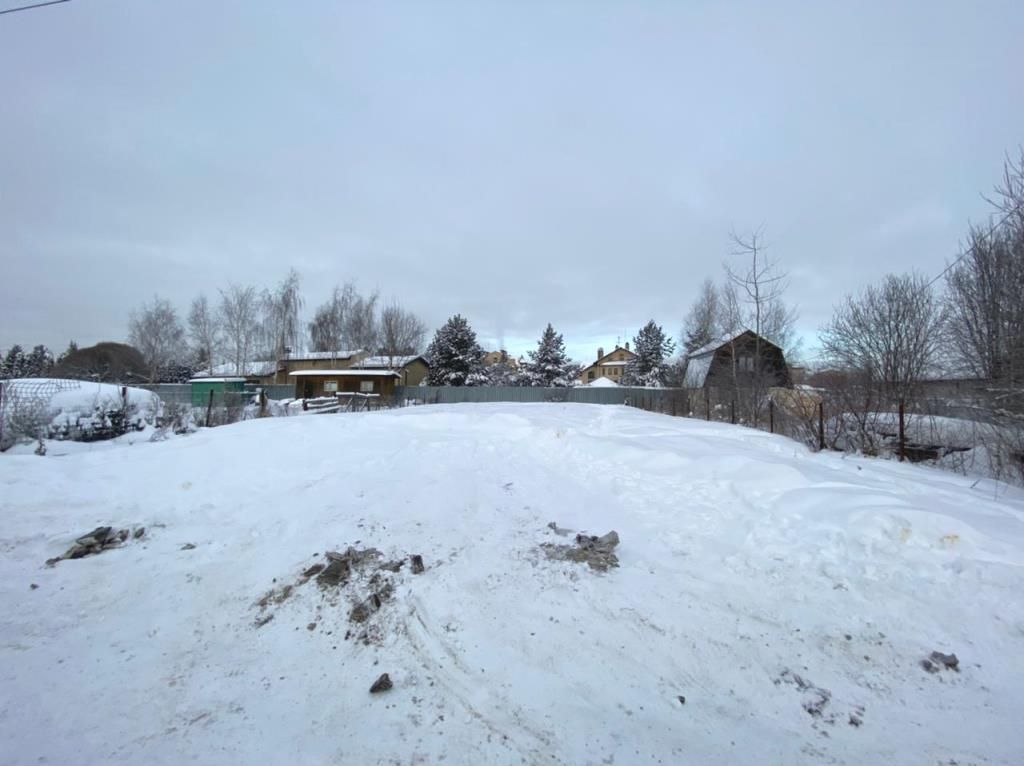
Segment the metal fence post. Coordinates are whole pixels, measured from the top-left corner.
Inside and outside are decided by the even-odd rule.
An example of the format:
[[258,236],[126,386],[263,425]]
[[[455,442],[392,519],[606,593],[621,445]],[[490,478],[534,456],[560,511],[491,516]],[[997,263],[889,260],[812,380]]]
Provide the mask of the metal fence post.
[[731,402],[731,411],[730,416],[732,424],[736,424],[736,402],[734,398]]
[[902,397],[899,401],[898,410],[899,423],[898,424],[898,458],[901,463],[905,460],[905,407]]
[[769,417],[770,433],[775,434],[775,424],[774,401],[771,399],[769,399]]
[[214,398],[214,392],[212,387],[209,393],[209,398],[206,417],[206,427],[210,427],[211,417]]
[[824,425],[823,412],[823,402],[818,402],[818,446],[819,451],[823,451],[825,447]]
[[710,398],[708,394],[707,390],[705,390],[704,395],[705,400],[706,418],[707,421],[710,421]]

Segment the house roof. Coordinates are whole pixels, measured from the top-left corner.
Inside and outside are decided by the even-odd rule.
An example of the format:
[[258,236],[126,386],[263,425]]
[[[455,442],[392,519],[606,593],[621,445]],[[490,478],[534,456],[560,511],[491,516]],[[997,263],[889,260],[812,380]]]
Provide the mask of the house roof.
[[581,372],[584,372],[590,368],[603,365],[608,361],[608,358],[617,352],[624,352],[628,355],[626,360],[610,362],[613,365],[621,365],[625,364],[636,356],[635,352],[617,345],[613,350],[599,358],[594,362],[584,367]]
[[286,355],[281,359],[284,361],[299,361],[332,360],[336,359],[343,360],[350,359],[360,354],[366,353],[361,349],[344,350],[317,352],[305,352],[291,353]]
[[391,370],[373,369],[354,369],[353,368],[338,370],[299,370],[290,372],[288,377],[387,377],[391,376],[396,377],[401,377],[398,373]]
[[688,361],[684,377],[684,386],[687,388],[700,388],[704,386],[712,362],[714,358],[714,353],[704,353],[697,357],[691,357]]
[[[748,328],[730,335],[724,336],[690,352],[686,357],[690,360],[715,352],[724,346],[737,340],[747,334],[755,337],[758,335]],[[766,338],[761,336],[762,341],[776,347],[776,345]]]
[[391,369],[397,369],[405,367],[419,359],[429,366],[427,360],[421,355],[390,356],[382,355],[364,357],[357,362],[358,369],[378,368]]
[[253,361],[243,364],[240,371],[233,362],[224,363],[213,366],[209,373],[205,372],[197,374],[196,377],[204,377],[208,375],[218,377],[233,376],[240,375],[250,377],[260,377],[269,375],[273,375],[276,371],[276,364],[272,361]]

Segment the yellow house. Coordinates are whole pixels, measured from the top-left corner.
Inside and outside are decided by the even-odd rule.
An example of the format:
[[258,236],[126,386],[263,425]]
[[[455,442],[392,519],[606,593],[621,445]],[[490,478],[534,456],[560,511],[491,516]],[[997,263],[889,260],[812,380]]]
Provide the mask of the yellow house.
[[581,371],[581,379],[583,384],[589,384],[600,378],[607,378],[618,384],[624,374],[626,366],[636,355],[629,350],[628,341],[623,348],[617,345],[610,353],[605,354],[603,348],[598,348],[596,361]]
[[351,366],[354,369],[379,370],[390,370],[398,373],[397,386],[418,386],[426,377],[429,372],[429,364],[423,355],[383,356],[368,356],[361,359]]
[[487,352],[483,357],[482,362],[485,366],[489,366],[501,363],[505,363],[514,369],[518,369],[519,365],[518,359],[509,355],[505,350]]

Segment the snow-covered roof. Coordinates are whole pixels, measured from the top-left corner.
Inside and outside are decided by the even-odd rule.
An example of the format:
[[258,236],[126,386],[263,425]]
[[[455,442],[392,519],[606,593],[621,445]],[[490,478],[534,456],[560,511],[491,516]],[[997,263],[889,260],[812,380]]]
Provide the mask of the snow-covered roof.
[[190,383],[195,383],[199,382],[212,383],[239,382],[245,382],[246,378],[242,377],[221,377],[201,376],[197,376],[187,381]]
[[362,369],[371,368],[380,368],[393,369],[402,368],[410,364],[417,359],[423,359],[422,355],[388,356],[383,356],[379,355],[366,357],[360,360],[356,363],[358,367]]
[[[747,328],[713,341],[695,350],[688,354],[689,359],[693,359],[707,354],[711,354],[723,346],[736,340],[746,333],[757,336],[753,331]],[[772,342],[762,336],[762,341],[769,344]]]
[[385,377],[389,376],[400,377],[399,373],[390,370],[374,369],[345,369],[341,370],[299,370],[288,373],[290,377],[308,377],[312,376],[331,377],[343,377],[347,376],[356,377]]
[[272,361],[252,361],[244,364],[240,371],[233,362],[224,363],[213,366],[211,370],[197,373],[196,377],[218,377],[242,375],[248,377],[260,377],[272,375],[276,372],[276,364]]
[[628,364],[629,360],[622,360],[618,361],[612,361],[604,362],[600,363],[600,366],[624,366]]
[[684,386],[688,388],[702,388],[705,384],[706,379],[712,362],[714,358],[714,354],[706,352],[697,357],[691,357],[688,362],[684,378]]
[[361,349],[343,350],[320,352],[298,352],[285,355],[284,359],[290,361],[306,361],[321,360],[344,359],[349,359],[360,354],[366,353]]
[[723,336],[708,343],[694,350],[688,354],[688,358],[692,359],[696,357],[711,353],[717,350],[724,345],[734,340],[744,333],[749,331],[744,329],[734,334]]

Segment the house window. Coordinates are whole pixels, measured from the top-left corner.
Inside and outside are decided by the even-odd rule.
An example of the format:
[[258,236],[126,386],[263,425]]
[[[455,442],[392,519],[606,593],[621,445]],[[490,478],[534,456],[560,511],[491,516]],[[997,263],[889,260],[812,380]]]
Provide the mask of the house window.
[[592,370],[588,371],[587,376],[588,381],[590,381],[594,380],[594,372],[595,371]]
[[338,390],[338,380],[324,380],[324,393],[336,393]]
[[744,372],[754,372],[754,360],[752,356],[745,356],[738,357],[738,365],[740,370]]
[[365,380],[360,382],[360,391],[364,393],[372,393],[374,390],[374,381],[370,380]]

